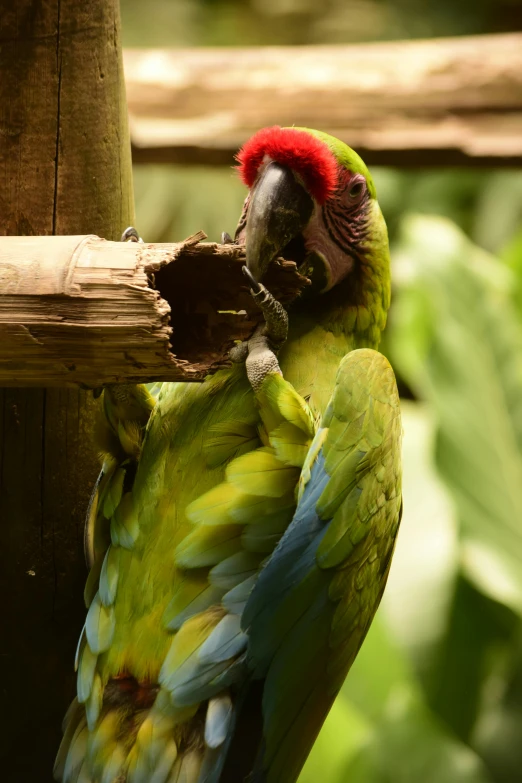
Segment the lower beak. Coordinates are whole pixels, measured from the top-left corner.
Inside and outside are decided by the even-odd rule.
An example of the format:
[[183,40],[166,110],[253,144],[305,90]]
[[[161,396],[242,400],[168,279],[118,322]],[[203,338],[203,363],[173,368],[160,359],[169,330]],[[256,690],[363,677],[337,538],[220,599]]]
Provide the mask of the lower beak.
[[245,237],[247,267],[254,279],[258,281],[263,277],[270,263],[290,241],[300,233],[309,221],[313,211],[314,203],[312,198],[301,184],[297,180],[290,169],[275,162],[271,162],[266,167],[253,189],[250,199],[247,217]]

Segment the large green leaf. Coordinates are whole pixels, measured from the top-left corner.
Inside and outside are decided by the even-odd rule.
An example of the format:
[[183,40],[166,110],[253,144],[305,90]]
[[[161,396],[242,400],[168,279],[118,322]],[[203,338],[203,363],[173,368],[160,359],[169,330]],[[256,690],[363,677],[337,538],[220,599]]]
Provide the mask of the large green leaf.
[[425,783],[448,783],[453,780],[462,783],[486,783],[491,780],[478,756],[468,747],[457,739],[430,710],[424,702],[421,690],[410,669],[406,658],[392,642],[388,631],[378,617],[372,627],[341,693],[372,723],[372,730],[357,754],[351,756],[339,781],[354,783],[416,783],[421,780]]
[[480,592],[464,577],[459,576],[456,581],[453,599],[446,619],[447,625],[439,640],[438,654],[432,664],[427,681],[427,701],[430,706],[462,740],[469,743],[480,714],[484,714],[485,696],[491,687],[498,689],[505,680],[505,657],[510,655],[510,648],[519,625],[518,618],[508,609]]
[[444,783],[491,783],[491,779],[481,761],[471,750],[448,735],[437,721],[421,703],[405,700],[396,704],[378,725],[371,740],[346,767],[344,776],[338,782],[361,783]]
[[520,780],[522,765],[522,639],[520,635],[518,639],[505,654],[503,671],[499,671],[495,679],[485,691],[482,713],[476,728],[473,744],[488,765],[496,783],[511,783]]
[[299,783],[316,783],[321,780],[331,783],[344,783],[346,765],[354,759],[369,740],[373,732],[372,724],[356,707],[343,698],[338,698],[334,704],[328,716],[316,741],[299,778]]
[[455,511],[444,487],[436,474],[434,462],[435,418],[427,403],[402,402],[402,418],[404,430],[403,451],[403,482],[404,512],[390,575],[383,601],[383,611],[394,638],[406,653],[420,679],[428,705],[462,739],[468,743],[484,700],[484,692],[494,682],[499,683],[503,658],[509,653],[515,619],[509,610],[486,597],[459,575],[459,554]]
[[[403,401],[402,412],[404,430],[403,469],[404,512],[390,576],[380,616],[362,648],[357,661],[319,736],[301,776],[300,783],[311,783],[322,778],[330,783],[343,783],[357,773],[365,783],[387,780],[382,769],[372,770],[365,778],[369,747],[390,745],[390,767],[400,775],[414,775],[418,765],[434,751],[445,756],[472,758],[471,769],[478,769],[474,755],[453,740],[423,704],[423,692],[412,673],[411,664],[424,679],[428,679],[439,662],[440,639],[445,637],[458,566],[457,529],[452,506],[432,464],[434,429],[433,417],[426,405]],[[410,767],[401,760],[405,753],[394,744],[405,741],[408,730],[414,736],[418,751]],[[444,761],[437,769],[437,783],[448,780],[448,765],[453,772],[453,761]],[[392,730],[397,704],[401,705],[400,737]],[[472,777],[473,782],[484,779]]]
[[402,400],[401,408],[403,431],[403,514],[389,578],[383,600],[383,611],[394,638],[407,653],[422,681],[430,678],[430,671],[438,654],[439,639],[445,635],[458,569],[458,543],[455,510],[448,493],[437,474],[434,463],[435,419],[427,404]]
[[311,783],[321,779],[333,783],[417,783],[421,779],[430,783],[491,783],[482,762],[472,750],[453,736],[425,705],[419,685],[412,673],[406,656],[392,641],[382,617],[377,616],[344,686],[328,718],[299,779],[299,783]]
[[400,282],[391,343],[393,361],[417,394],[432,403],[438,421],[437,468],[455,498],[461,529],[461,560],[467,576],[488,595],[522,613],[522,364],[522,330],[512,303],[513,278],[504,265],[471,244],[453,224],[443,219],[418,217],[406,221],[396,276]]
[[500,252],[512,239],[519,229],[522,222],[522,175],[520,170],[498,170],[490,173],[486,186],[481,189],[476,206],[474,224],[471,236],[479,245],[496,254]]

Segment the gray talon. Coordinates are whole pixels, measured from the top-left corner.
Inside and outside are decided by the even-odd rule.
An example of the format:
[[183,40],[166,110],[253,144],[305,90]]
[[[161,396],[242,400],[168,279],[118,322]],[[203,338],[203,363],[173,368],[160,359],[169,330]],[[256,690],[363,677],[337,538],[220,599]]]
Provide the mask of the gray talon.
[[252,283],[250,292],[256,304],[263,312],[265,323],[258,326],[254,334],[248,342],[235,346],[230,353],[231,361],[246,361],[247,376],[255,393],[259,390],[266,376],[271,373],[281,373],[276,354],[287,339],[288,327],[288,317],[285,309],[262,284],[257,282],[245,266],[242,270]]
[[286,311],[279,301],[275,299],[272,295],[262,284],[258,284],[259,290],[251,293],[254,300],[263,313],[265,320],[265,334],[273,345],[277,351],[287,339],[288,329],[288,316]]
[[228,232],[222,232],[221,237],[221,244],[232,244],[235,242],[234,241]]
[[260,284],[258,282],[245,264],[242,268],[242,272],[247,279],[249,283],[250,287],[252,293],[259,293],[261,290]]
[[139,235],[137,229],[132,226],[130,226],[122,233],[120,241],[125,242],[129,241],[136,242],[144,242]]

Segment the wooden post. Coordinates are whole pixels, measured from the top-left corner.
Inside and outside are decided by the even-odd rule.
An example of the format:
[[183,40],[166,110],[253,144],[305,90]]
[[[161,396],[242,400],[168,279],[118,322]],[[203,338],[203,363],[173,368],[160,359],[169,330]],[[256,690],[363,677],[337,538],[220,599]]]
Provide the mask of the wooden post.
[[[98,468],[91,440],[92,394],[75,389],[7,389],[0,392],[0,544],[2,707],[0,766],[2,783],[51,782],[54,757],[59,743],[62,717],[74,692],[73,653],[85,614],[82,599],[85,570],[82,551],[82,526],[89,493]],[[115,241],[133,220],[130,149],[119,33],[119,6],[117,0],[0,0],[0,232],[21,235],[94,233]]]

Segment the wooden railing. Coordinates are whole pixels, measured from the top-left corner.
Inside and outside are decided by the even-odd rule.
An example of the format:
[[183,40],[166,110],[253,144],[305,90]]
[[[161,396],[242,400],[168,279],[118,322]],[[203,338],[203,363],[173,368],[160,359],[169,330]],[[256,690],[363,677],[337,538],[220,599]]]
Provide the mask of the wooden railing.
[[522,33],[346,46],[325,46],[158,50],[126,50],[124,56],[134,161],[230,165],[239,146],[258,128],[272,124],[314,127],[330,132],[356,148],[369,164],[429,166],[442,165],[519,165],[522,161]]

